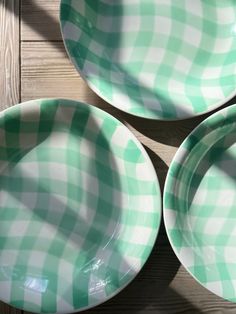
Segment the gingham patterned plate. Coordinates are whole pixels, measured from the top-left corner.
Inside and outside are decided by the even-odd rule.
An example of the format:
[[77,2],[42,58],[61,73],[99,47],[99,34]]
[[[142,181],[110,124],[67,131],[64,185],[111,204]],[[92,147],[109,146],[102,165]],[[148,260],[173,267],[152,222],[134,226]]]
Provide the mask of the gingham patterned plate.
[[236,302],[236,104],[218,112],[209,117],[197,127],[183,143],[175,156],[168,173],[164,191],[164,218],[168,236],[176,255],[189,272],[205,287],[216,294],[228,300]]
[[62,0],[60,17],[62,34],[69,56],[79,72],[93,90],[105,100],[123,111],[145,118],[175,120],[197,115],[207,112],[221,105],[236,94],[236,0],[177,0],[98,0]]
[[155,171],[147,154],[139,142],[125,126],[107,113],[93,107],[74,101],[60,99],[32,101],[15,106],[0,114],[0,299],[18,308],[37,313],[70,313],[92,307],[110,298],[126,286],[140,270],[151,252],[159,227],[161,212],[160,190]]

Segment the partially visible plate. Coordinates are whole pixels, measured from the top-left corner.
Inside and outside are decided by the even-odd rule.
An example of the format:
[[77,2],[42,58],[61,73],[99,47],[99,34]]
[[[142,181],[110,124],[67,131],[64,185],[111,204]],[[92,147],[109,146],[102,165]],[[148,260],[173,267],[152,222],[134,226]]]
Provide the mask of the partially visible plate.
[[143,147],[127,128],[115,118],[97,108],[74,101],[62,99],[33,101],[17,105],[0,113],[0,300],[26,311],[38,313],[73,313],[100,304],[118,293],[136,276],[149,256],[155,241],[159,227],[161,214],[161,195],[155,171],[149,158]]
[[94,91],[105,100],[116,107],[131,114],[145,118],[171,120],[187,118],[208,112],[220,106],[236,94],[236,5],[235,0],[213,0],[209,1],[201,0],[188,1],[154,0],[110,0],[62,0],[60,14],[62,35],[69,55],[76,68]]
[[168,173],[164,191],[164,219],[168,237],[177,256],[181,262],[195,279],[199,281],[202,285],[217,295],[236,303],[236,104],[218,112],[208,118],[197,127],[183,143],[175,156]]

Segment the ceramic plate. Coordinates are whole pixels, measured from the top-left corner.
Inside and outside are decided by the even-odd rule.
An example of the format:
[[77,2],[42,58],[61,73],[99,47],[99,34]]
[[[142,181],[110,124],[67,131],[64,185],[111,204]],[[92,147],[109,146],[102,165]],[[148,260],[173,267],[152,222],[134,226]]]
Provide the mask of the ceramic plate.
[[0,299],[16,307],[27,311],[39,313],[71,313],[94,306],[110,298],[126,286],[140,270],[147,259],[154,244],[159,226],[161,213],[161,195],[155,171],[147,154],[139,142],[125,126],[108,114],[93,107],[73,101],[60,99],[32,101],[11,108],[0,114],[0,294]]
[[112,0],[62,0],[60,17],[62,34],[68,53],[77,69],[95,92],[108,102],[126,112],[145,118],[174,120],[198,115],[209,111],[221,105],[236,94],[236,5],[235,0],[213,0],[209,1],[201,0],[190,1],[152,0]]
[[207,119],[197,127],[183,143],[177,153],[170,167],[164,191],[164,218],[168,236],[174,250],[180,261],[193,276],[205,287],[216,294],[231,301],[236,301],[236,104],[218,112]]

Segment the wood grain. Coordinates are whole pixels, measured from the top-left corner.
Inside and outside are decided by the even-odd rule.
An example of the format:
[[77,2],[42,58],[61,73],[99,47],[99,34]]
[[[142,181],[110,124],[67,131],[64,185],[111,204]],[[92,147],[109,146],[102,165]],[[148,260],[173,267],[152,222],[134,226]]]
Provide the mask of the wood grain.
[[21,25],[21,39],[30,41],[43,40],[56,40],[61,39],[58,14],[59,8],[59,0],[23,0],[21,7],[21,14],[22,18]]
[[18,103],[20,97],[19,92],[20,81],[19,72],[19,8],[19,0],[0,0],[0,67],[1,71],[0,82],[0,110],[4,109],[14,104]]

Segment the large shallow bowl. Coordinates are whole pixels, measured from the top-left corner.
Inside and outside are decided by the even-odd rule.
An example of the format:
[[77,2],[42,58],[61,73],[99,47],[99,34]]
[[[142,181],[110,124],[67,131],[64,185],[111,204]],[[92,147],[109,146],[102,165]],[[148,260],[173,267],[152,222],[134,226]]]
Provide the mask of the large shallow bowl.
[[122,110],[141,117],[157,119],[182,119],[210,111],[221,105],[236,94],[236,5],[235,0],[196,0],[192,1],[182,0],[178,1],[164,0],[133,0],[129,1],[121,0],[62,0],[60,15],[62,33],[68,53],[77,69],[88,84],[96,93],[108,102]]
[[218,112],[208,118],[197,127],[183,143],[177,153],[169,169],[164,191],[164,218],[168,236],[176,255],[189,272],[205,287],[216,294],[228,300],[236,302],[236,104]]
[[0,299],[16,307],[27,311],[39,313],[70,313],[94,306],[107,300],[124,288],[138,273],[150,254],[159,228],[161,209],[160,190],[155,171],[147,154],[139,142],[125,126],[108,114],[98,109],[73,101],[60,99],[32,101],[15,106],[0,114]]

